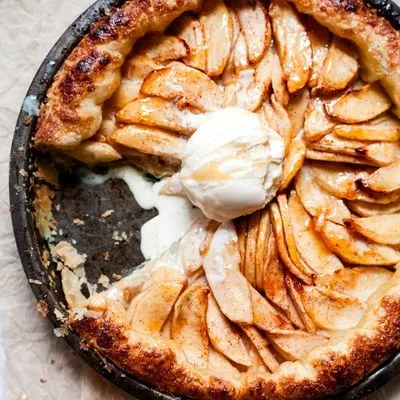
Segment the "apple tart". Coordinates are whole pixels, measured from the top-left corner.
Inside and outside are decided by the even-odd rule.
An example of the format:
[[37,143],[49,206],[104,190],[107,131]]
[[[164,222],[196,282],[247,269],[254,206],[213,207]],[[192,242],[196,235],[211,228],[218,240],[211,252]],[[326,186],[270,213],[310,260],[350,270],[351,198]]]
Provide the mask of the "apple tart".
[[[103,291],[86,298],[76,289],[77,278],[69,268],[62,269],[62,282],[70,310],[69,324],[87,344],[129,373],[164,390],[197,399],[312,399],[337,393],[358,382],[396,351],[400,338],[400,151],[400,34],[361,0],[267,0],[152,0],[142,1],[130,0],[97,23],[71,53],[59,71],[42,107],[34,140],[37,147],[87,164],[130,163],[157,177],[169,176],[163,189],[165,195],[185,195],[204,212],[185,235],[166,252]],[[210,213],[202,206],[211,200],[204,182],[212,181],[213,196],[230,180],[243,180],[228,203],[218,204],[226,213]],[[234,203],[247,191],[257,198],[256,179],[268,193],[237,214]],[[222,109],[229,118],[210,128],[204,146],[196,147],[198,135]],[[204,186],[194,194],[184,179],[189,160],[198,170],[189,178]],[[217,168],[218,156],[231,168],[230,173]],[[235,122],[242,115],[252,116],[241,125]],[[256,133],[269,130],[264,142]],[[248,144],[252,133],[257,145]]]

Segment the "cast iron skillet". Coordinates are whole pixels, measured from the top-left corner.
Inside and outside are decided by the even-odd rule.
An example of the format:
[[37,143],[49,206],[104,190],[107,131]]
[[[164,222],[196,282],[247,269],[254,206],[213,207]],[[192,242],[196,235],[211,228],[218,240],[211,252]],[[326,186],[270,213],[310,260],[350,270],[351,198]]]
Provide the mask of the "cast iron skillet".
[[[60,204],[59,211],[54,213],[57,221],[58,240],[77,240],[76,246],[79,251],[87,254],[86,271],[89,281],[95,282],[102,273],[111,277],[113,273],[125,275],[143,261],[140,249],[140,227],[149,219],[156,215],[156,210],[142,210],[133,198],[125,184],[119,180],[111,180],[102,185],[90,186],[80,181],[77,174],[69,171],[61,175],[62,191],[56,191],[55,204]],[[29,183],[32,179],[30,168],[37,155],[29,144],[37,120],[22,109],[17,122],[11,152],[9,189],[12,218],[15,236],[22,264],[33,291],[38,301],[44,300],[48,307],[48,317],[55,327],[60,327],[60,322],[54,314],[55,308],[65,314],[61,303],[64,299],[59,279],[56,273],[55,284],[50,284],[49,274],[55,269],[55,265],[51,265],[46,269],[42,263],[41,256],[46,245],[37,231],[31,211],[32,190]],[[26,95],[36,96],[39,102],[43,99],[57,71],[66,57],[88,30],[91,24],[112,8],[121,4],[124,0],[98,0],[71,25],[54,46],[39,69]],[[128,376],[116,366],[93,350],[82,347],[80,337],[73,332],[63,338],[85,361],[106,378],[127,392],[139,399],[147,399],[178,400],[183,398],[162,393],[150,385],[142,383],[132,376]],[[400,354],[397,354],[358,384],[346,391],[330,399],[343,400],[360,399],[383,385],[400,372]],[[400,8],[389,0],[369,0],[372,6],[382,15],[389,20],[396,29],[400,29]],[[111,235],[115,231],[127,233],[129,239],[116,244]],[[79,227],[70,222],[77,217],[85,220],[85,225]],[[106,219],[101,217],[102,212],[112,208],[114,213]],[[108,261],[104,255],[109,250],[110,256]],[[20,171],[28,171],[27,175]]]

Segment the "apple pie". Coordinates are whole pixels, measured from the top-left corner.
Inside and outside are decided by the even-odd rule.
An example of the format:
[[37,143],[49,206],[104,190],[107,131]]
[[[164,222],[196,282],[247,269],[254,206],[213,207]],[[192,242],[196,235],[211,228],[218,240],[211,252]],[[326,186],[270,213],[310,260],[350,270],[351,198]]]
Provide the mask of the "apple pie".
[[69,267],[62,268],[62,283],[70,311],[68,323],[87,344],[128,373],[163,390],[196,399],[312,399],[337,393],[360,381],[396,351],[400,337],[400,203],[400,34],[362,0],[145,0],[129,0],[94,25],[63,63],[42,105],[34,140],[37,147],[62,159],[71,158],[88,165],[128,163],[164,180],[163,195],[186,197],[204,213],[175,245],[105,290],[87,298],[79,291],[78,278]]

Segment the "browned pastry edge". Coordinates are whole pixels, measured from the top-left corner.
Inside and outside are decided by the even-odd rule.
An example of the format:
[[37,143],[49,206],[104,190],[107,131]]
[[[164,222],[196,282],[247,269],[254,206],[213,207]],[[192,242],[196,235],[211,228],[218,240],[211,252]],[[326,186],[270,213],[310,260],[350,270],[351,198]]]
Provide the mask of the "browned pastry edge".
[[242,382],[229,382],[214,376],[208,371],[198,371],[188,363],[180,350],[172,342],[165,339],[141,335],[131,329],[126,320],[109,305],[106,312],[100,313],[89,312],[82,318],[71,321],[71,325],[91,347],[97,349],[123,369],[142,379],[152,383],[163,390],[181,394],[198,399],[244,399],[305,400],[335,393],[356,383],[385,360],[395,351],[400,340],[400,273],[396,272],[390,285],[386,287],[370,306],[364,319],[349,335],[311,352],[307,358],[298,362],[289,362],[282,364],[276,373],[260,376],[243,376]]
[[76,146],[82,141],[94,135],[100,126],[102,119],[102,106],[105,100],[109,99],[120,84],[120,69],[125,57],[131,50],[135,41],[150,31],[162,31],[176,18],[182,13],[189,10],[195,10],[200,7],[202,0],[129,0],[123,6],[93,25],[90,31],[81,41],[67,58],[57,74],[53,83],[42,106],[35,138],[36,145],[52,147],[60,149],[70,149]]
[[399,116],[400,112],[400,35],[387,20],[377,15],[375,11],[365,4],[364,0],[290,0],[296,7],[298,11],[312,16],[322,25],[338,36],[345,38],[355,43],[360,52],[361,60],[365,72],[362,77],[369,81],[379,80],[390,96],[395,106],[394,112]]

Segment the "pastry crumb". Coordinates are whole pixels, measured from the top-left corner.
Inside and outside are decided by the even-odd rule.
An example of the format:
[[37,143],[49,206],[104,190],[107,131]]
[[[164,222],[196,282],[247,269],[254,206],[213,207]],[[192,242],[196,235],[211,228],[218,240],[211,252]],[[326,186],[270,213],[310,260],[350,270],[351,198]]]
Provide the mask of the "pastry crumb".
[[74,224],[78,226],[84,225],[85,223],[84,221],[78,218],[75,218],[73,221]]
[[110,253],[107,251],[106,251],[102,253],[104,260],[108,261],[110,258]]
[[65,317],[61,311],[56,308],[54,309],[54,313],[58,321],[63,322],[65,322],[67,318]]
[[60,241],[55,247],[55,253],[56,257],[64,263],[64,265],[72,269],[74,269],[81,265],[85,263],[86,259],[86,254],[79,254],[76,248],[73,247],[69,242],[65,241]]
[[122,278],[122,276],[118,274],[113,273],[112,276],[112,278],[116,281],[120,281]]
[[62,329],[60,328],[55,328],[53,331],[56,337],[64,337],[65,335]]
[[106,218],[115,212],[113,211],[115,210],[111,209],[106,211],[102,214],[101,213],[101,217]]
[[48,313],[48,305],[46,301],[44,300],[40,300],[36,305],[36,310],[40,313],[42,317],[46,317]]
[[29,279],[29,283],[38,285],[42,285],[44,283],[36,279]]
[[105,289],[106,287],[106,289],[110,287],[110,280],[106,275],[102,274],[99,278],[98,280],[98,284],[101,284]]

